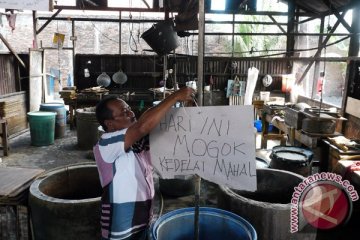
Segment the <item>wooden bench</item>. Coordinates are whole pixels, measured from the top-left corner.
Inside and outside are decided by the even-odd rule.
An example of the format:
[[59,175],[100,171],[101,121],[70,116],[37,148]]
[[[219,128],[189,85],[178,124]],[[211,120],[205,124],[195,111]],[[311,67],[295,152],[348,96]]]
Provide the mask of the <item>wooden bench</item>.
[[[20,223],[18,207],[23,206],[27,208],[27,203],[29,188],[34,179],[45,171],[42,169],[19,168],[11,167],[0,167],[0,206],[12,207],[15,215],[15,235],[16,239],[20,239]],[[31,239],[30,222],[30,215],[27,216],[28,232],[28,239]],[[0,234],[0,239],[2,239],[2,234]],[[30,210],[27,210],[28,215]],[[1,224],[6,224],[5,222]]]

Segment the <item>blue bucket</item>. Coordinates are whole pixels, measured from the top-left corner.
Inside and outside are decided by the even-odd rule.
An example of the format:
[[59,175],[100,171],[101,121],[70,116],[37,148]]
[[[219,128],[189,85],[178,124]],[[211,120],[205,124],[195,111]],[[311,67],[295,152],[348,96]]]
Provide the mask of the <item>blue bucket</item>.
[[[240,216],[227,211],[215,208],[201,207],[199,211],[199,240],[217,240],[221,239],[242,240],[257,240],[257,233],[251,224]],[[189,240],[194,239],[194,208],[183,208],[168,213],[160,217],[153,225],[151,229],[151,240]]]
[[66,110],[64,104],[60,103],[44,103],[40,105],[40,111],[50,112],[54,112],[58,114],[56,114],[55,131],[55,139],[64,137],[66,128]]
[[[257,130],[257,132],[261,132],[262,130],[262,120],[255,120],[254,122],[254,126]],[[268,132],[271,132],[273,129],[273,124],[269,123]]]

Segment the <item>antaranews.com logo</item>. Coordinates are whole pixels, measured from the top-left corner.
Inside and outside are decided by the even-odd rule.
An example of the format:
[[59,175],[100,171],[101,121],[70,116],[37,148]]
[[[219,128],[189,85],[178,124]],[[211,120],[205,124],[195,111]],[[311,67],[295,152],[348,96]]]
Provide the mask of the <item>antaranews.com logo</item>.
[[291,201],[290,232],[294,233],[299,231],[299,222],[304,222],[301,220],[304,220],[313,226],[320,229],[331,229],[348,221],[352,212],[352,202],[359,199],[358,193],[350,183],[348,180],[343,180],[341,176],[334,173],[323,172],[321,173],[317,173],[306,178],[296,187],[295,186]]

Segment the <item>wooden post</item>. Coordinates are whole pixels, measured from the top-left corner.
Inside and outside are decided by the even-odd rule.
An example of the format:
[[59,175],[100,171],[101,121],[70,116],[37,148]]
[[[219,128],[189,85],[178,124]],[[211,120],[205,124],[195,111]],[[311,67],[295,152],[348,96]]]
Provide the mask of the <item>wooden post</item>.
[[289,0],[288,3],[288,13],[287,32],[287,41],[286,45],[287,57],[289,57],[293,56],[294,47],[295,41],[294,35],[293,35],[295,28],[295,4],[293,0]]
[[[57,12],[54,13],[41,27],[37,30],[36,30],[37,28],[37,19],[35,15],[36,24],[34,24],[36,27],[36,29],[34,31],[37,33],[35,34],[40,34],[51,21],[55,19],[58,14],[62,11],[62,9],[58,9]],[[35,14],[36,16],[36,11]]]
[[121,44],[121,37],[122,23],[122,19],[121,21],[122,16],[122,12],[120,10],[119,13],[119,55],[121,55],[121,49],[122,51]]
[[204,51],[205,21],[205,0],[199,0],[199,26],[198,33],[199,31],[198,38],[198,62],[197,77],[198,81],[197,85],[198,99],[197,98],[198,105],[202,106],[203,104],[203,95],[204,65]]
[[[295,4],[294,0],[289,0],[288,3],[288,13],[287,32],[286,52],[286,57],[291,57],[294,55],[295,39],[295,34],[294,36],[295,28]],[[289,75],[292,71],[291,63],[289,60],[287,63],[287,72]],[[286,96],[285,94],[285,98],[286,100]]]
[[25,64],[21,59],[14,49],[13,49],[9,43],[1,33],[0,34],[0,38],[1,40],[9,50],[16,58],[21,65],[26,69],[26,65]]
[[[204,63],[204,53],[205,19],[205,0],[199,0],[199,22],[198,33],[199,31],[198,38],[198,63],[197,76],[198,80],[197,87],[197,94],[198,92],[197,101],[199,106],[203,106],[203,97]],[[195,185],[195,230],[194,232],[195,240],[199,240],[199,211],[200,197],[201,177],[196,174]]]
[[234,49],[235,51],[234,45],[235,41],[234,40],[235,26],[235,22],[234,24],[235,20],[235,14],[233,14],[232,27],[232,52],[231,57],[234,57]]
[[[318,49],[314,56],[314,58],[318,58],[320,55],[321,50],[325,47],[326,47],[326,45],[330,39],[332,35],[332,33],[334,33],[338,26],[339,26],[340,22],[338,19],[337,21],[329,32],[319,48]],[[297,80],[296,84],[300,84],[303,81],[310,69],[315,60],[312,60],[308,65],[306,69],[304,71],[302,75],[298,81]],[[345,16],[346,12],[345,10],[344,12],[340,15]]]
[[33,21],[33,47],[34,49],[38,49],[37,36],[37,13],[36,11],[32,11]]
[[[353,9],[352,22],[351,26],[352,34],[350,39],[348,57],[354,56],[358,56],[359,51],[360,47],[359,42],[360,24],[359,20],[360,16],[360,3],[358,0],[357,3]],[[342,115],[343,113],[344,115],[346,106],[348,94],[349,93],[351,84],[355,77],[355,73],[356,75],[358,71],[356,68],[356,62],[354,61],[349,61],[347,67],[346,76],[345,81],[343,98],[342,103]]]
[[[75,35],[76,35],[75,28],[75,22],[74,20],[70,20],[72,21],[72,46],[73,44],[72,49],[72,53],[73,69],[73,80],[74,80],[75,72],[75,63],[76,47],[75,49],[76,45],[76,41],[77,39]],[[74,86],[76,84],[73,82]]]

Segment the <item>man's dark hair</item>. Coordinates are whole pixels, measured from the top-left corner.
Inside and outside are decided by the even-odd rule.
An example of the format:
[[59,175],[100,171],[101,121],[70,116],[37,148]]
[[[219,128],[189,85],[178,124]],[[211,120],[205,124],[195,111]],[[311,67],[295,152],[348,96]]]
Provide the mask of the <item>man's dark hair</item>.
[[117,99],[117,97],[115,96],[104,97],[97,105],[96,108],[96,116],[97,120],[106,132],[107,130],[107,128],[104,122],[106,121],[104,120],[109,120],[113,118],[112,113],[112,112],[108,107],[108,103]]

